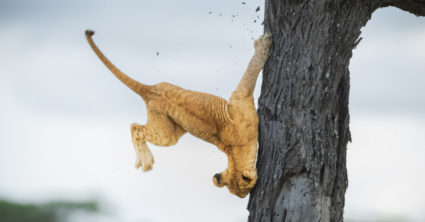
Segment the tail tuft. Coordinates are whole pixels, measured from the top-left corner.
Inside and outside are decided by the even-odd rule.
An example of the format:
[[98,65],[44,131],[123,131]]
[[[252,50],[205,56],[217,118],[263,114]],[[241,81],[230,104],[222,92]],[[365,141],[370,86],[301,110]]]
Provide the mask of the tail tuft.
[[94,36],[94,31],[92,30],[86,30],[85,33],[86,36],[91,37],[93,34]]

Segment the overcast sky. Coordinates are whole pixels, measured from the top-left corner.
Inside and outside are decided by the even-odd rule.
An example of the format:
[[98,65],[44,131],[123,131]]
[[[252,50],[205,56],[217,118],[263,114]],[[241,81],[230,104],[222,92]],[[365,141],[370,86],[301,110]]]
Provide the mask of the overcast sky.
[[[111,60],[126,73],[143,83],[152,84],[167,81],[188,89],[206,92],[228,98],[239,80],[253,52],[253,40],[262,34],[263,7],[264,1],[202,1],[143,0],[107,1],[0,0],[0,198],[28,201],[45,201],[57,198],[69,198],[73,199],[98,198],[106,205],[107,213],[91,221],[246,221],[248,198],[242,199],[232,195],[225,189],[216,188],[212,183],[212,176],[226,168],[226,157],[213,146],[189,135],[185,135],[176,146],[164,148],[150,146],[156,161],[152,172],[144,173],[134,168],[135,157],[130,138],[129,125],[134,122],[142,124],[146,121],[146,111],[142,100],[123,85],[104,67],[88,46],[83,31],[88,28],[96,30],[94,38],[98,45]],[[349,187],[347,191],[345,213],[347,218],[367,218],[393,216],[411,221],[425,221],[425,143],[423,139],[425,132],[425,20],[393,8],[376,11],[363,31],[363,40],[355,51],[350,64],[351,76],[350,108],[353,143],[349,144],[348,159]],[[260,77],[256,91],[256,99],[259,94]],[[74,221],[83,221],[82,216],[77,215]]]

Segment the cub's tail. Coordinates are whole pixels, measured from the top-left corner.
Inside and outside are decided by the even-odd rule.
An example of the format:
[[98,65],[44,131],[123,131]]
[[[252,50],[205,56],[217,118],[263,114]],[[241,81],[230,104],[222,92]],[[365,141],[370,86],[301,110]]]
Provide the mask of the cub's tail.
[[141,96],[145,99],[148,95],[151,87],[138,82],[134,80],[125,74],[121,71],[107,59],[94,42],[92,38],[92,35],[94,35],[94,31],[90,30],[86,30],[85,33],[87,39],[91,47],[96,54],[99,58],[106,66],[118,79],[135,92]]

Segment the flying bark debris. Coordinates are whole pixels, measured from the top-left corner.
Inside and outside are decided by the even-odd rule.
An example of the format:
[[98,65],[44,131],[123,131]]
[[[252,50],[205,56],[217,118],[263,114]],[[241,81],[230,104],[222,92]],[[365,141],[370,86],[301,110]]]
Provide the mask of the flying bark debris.
[[244,2],[242,2],[242,4],[247,4]]
[[256,9],[256,12],[260,11],[260,7],[259,5]]

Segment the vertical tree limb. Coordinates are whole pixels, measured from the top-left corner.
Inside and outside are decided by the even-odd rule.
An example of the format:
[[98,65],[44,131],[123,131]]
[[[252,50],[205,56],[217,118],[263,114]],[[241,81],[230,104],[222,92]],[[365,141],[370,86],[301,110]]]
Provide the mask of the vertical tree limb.
[[249,221],[253,222],[264,221],[292,221],[310,222],[319,221],[343,221],[344,196],[347,187],[346,152],[347,143],[351,140],[349,128],[349,113],[348,106],[350,79],[348,67],[353,50],[359,42],[360,30],[367,22],[378,7],[394,6],[418,15],[425,15],[424,1],[416,0],[318,0],[314,1],[302,0],[266,0],[265,11],[265,32],[272,32],[273,42],[268,61],[264,67],[262,90],[259,100],[258,114],[260,122],[259,133],[259,151],[257,163],[259,178],[256,186],[251,192],[248,208],[250,212]]

